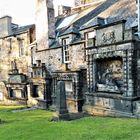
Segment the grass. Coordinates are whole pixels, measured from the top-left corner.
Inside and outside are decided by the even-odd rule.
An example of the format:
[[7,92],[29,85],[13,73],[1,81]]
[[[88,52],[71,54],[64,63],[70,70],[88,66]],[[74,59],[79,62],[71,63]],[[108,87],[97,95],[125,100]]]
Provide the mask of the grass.
[[11,110],[15,109],[17,107],[0,107],[0,118],[6,123],[0,124],[0,140],[140,140],[140,120],[135,119],[121,118],[98,117],[88,117],[77,120],[71,121],[51,122],[50,120],[52,116],[52,114],[53,113],[42,110],[35,110],[31,111],[21,112],[12,113]]

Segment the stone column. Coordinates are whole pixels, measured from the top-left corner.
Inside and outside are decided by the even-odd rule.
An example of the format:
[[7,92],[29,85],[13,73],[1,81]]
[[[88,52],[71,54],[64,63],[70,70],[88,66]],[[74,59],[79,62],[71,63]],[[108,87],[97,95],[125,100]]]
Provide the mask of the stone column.
[[137,83],[136,87],[137,95],[138,96],[140,97],[140,50],[137,50],[137,57],[136,58],[137,62],[136,60],[137,66],[136,64],[137,71],[137,75],[135,76],[137,76],[136,80],[137,78]]
[[92,56],[91,54],[89,59],[90,59],[89,65],[90,75],[90,80],[89,78],[90,82],[90,92],[94,91],[93,90],[93,67]]
[[128,87],[127,96],[132,97],[134,94],[134,85],[133,82],[134,84],[133,80],[134,82],[132,71],[132,67],[133,63],[132,65],[133,61],[132,63],[133,50],[129,50],[128,53]]
[[92,64],[92,82],[93,80],[92,84],[93,88],[92,86],[93,89],[92,89],[94,93],[96,90],[96,59],[95,61],[93,57]]
[[87,55],[87,80],[88,92],[90,92],[90,58],[89,60],[90,56],[91,55]]
[[28,101],[27,99],[27,105],[31,106],[30,105],[31,95],[31,89],[30,85],[27,85],[27,97]]
[[124,91],[123,95],[126,96],[127,96],[128,86],[128,51],[126,50],[124,51],[123,52],[123,75],[124,87]]
[[124,96],[128,97],[132,97],[134,94],[134,82],[132,70],[133,60],[133,50],[128,50],[124,51],[123,63],[124,67]]

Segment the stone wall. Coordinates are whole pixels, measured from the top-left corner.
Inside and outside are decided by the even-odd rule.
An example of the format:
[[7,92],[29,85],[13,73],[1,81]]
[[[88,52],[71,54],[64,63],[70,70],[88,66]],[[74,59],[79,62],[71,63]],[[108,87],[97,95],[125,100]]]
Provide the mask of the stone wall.
[[[31,59],[30,57],[31,55],[29,47],[29,38],[28,33],[24,33],[15,37],[11,36],[13,37],[9,37],[2,39],[0,39],[0,74],[1,80],[7,80],[9,71],[11,68],[11,61],[16,60],[17,65],[17,69],[18,67],[20,73],[27,74],[28,72],[28,67],[31,63]],[[19,42],[18,38],[22,38],[23,42],[23,55],[20,55],[20,49]]]
[[77,69],[86,68],[85,55],[85,49],[84,44],[78,44],[76,45],[72,45],[70,48],[70,64],[69,65],[70,69]]
[[51,49],[44,51],[38,52],[34,52],[33,61],[34,65],[36,62],[36,60],[41,60],[41,62],[46,64],[46,68],[50,71],[63,70],[64,68],[62,62],[62,49],[60,48],[56,48],[58,49]]
[[[6,84],[8,81],[10,71],[12,66],[11,67],[11,62],[15,60],[16,62],[17,67],[19,71],[19,73],[24,73],[22,74],[28,75],[28,68],[31,64],[31,54],[29,46],[30,41],[29,32],[25,32],[20,34],[19,35],[2,38],[0,40],[0,82],[4,82]],[[19,104],[23,102],[26,103],[23,101],[13,100],[9,100],[11,99],[6,97],[8,97],[8,93],[6,87],[5,88],[1,88],[1,92],[2,92],[4,96],[4,100],[0,102],[2,104]],[[22,39],[23,44],[22,45],[23,48],[22,53],[21,55],[20,50],[21,49],[19,43]]]
[[[36,63],[36,60],[41,60],[41,62],[46,64],[47,69],[51,72],[52,70],[52,72],[59,71],[65,71],[65,64],[63,63],[63,59],[62,48],[49,49],[45,51],[40,51],[36,52],[36,50],[34,47],[33,58],[33,63]],[[82,68],[86,68],[85,55],[85,51],[84,44],[76,44],[78,45],[73,45],[69,47],[70,51],[70,63],[68,64],[68,68],[72,70],[76,70]]]

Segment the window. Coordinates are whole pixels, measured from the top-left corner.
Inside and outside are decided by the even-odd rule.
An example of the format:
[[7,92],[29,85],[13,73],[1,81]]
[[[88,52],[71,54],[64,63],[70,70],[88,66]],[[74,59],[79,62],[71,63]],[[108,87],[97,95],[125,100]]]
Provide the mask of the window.
[[63,55],[64,63],[69,63],[70,59],[69,58],[69,38],[66,38],[62,40],[63,50]]
[[86,47],[91,47],[95,46],[96,37],[95,39],[96,34],[95,31],[90,32],[86,33],[86,38],[85,36],[86,40]]
[[25,55],[24,54],[24,49],[23,40],[19,40],[19,56]]

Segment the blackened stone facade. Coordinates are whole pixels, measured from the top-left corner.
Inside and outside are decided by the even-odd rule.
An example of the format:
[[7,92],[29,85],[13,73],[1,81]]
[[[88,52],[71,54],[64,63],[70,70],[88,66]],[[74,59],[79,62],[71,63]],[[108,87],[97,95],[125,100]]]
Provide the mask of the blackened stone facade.
[[[140,92],[138,87],[140,81],[139,78],[139,65],[138,61],[140,56],[139,55],[140,48],[139,47],[139,42],[136,41],[132,35],[133,30],[126,31],[124,28],[125,21],[121,21],[111,24],[110,24],[96,28],[97,38],[96,46],[87,49],[87,58],[88,72],[87,76],[88,80],[88,91],[86,94],[86,102],[84,108],[87,112],[100,115],[104,115],[127,116],[131,116],[136,115],[137,110],[135,109],[139,100],[139,94]],[[127,31],[127,37],[125,36]]]

